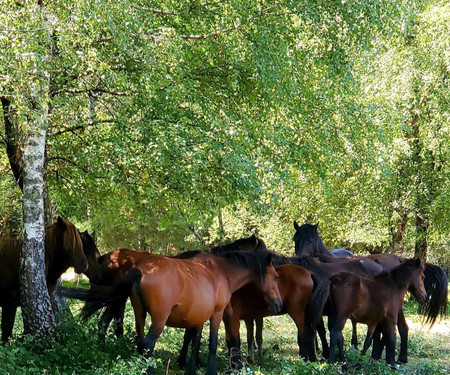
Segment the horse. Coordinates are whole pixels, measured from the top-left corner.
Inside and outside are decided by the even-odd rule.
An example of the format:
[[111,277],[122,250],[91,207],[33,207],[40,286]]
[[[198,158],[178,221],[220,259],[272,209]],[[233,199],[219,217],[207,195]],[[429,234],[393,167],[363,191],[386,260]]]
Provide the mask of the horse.
[[[329,299],[327,303],[330,328],[330,350],[329,363],[335,363],[335,353],[337,347],[343,360],[345,360],[343,348],[343,340],[342,330],[348,318],[352,317],[354,321],[368,325],[368,334],[363,345],[362,356],[366,353],[372,342],[375,329],[380,325],[386,347],[386,361],[391,367],[395,367],[395,344],[396,338],[395,329],[399,313],[402,308],[404,297],[407,291],[411,290],[418,300],[423,300],[427,297],[423,281],[424,262],[419,259],[409,259],[389,271],[371,278],[360,277],[350,272],[337,273],[330,277]],[[374,343],[373,352],[375,357],[381,356],[380,346]]]
[[[274,315],[267,307],[261,295],[252,284],[248,284],[233,293],[230,302],[228,313],[224,314],[224,320],[229,358],[231,368],[238,369],[242,367],[242,358],[240,350],[240,337],[239,332],[240,320],[244,320],[247,327],[247,340],[249,359],[253,361],[254,342],[253,335],[253,322],[256,321],[257,330],[256,337],[257,344],[260,356],[262,348],[262,322],[264,317]],[[298,334],[299,356],[307,357],[303,339],[303,331],[305,324],[316,324],[310,322],[317,314],[317,306],[323,306],[324,301],[319,301],[316,297],[318,288],[310,271],[302,267],[291,264],[283,264],[275,268],[279,276],[278,285],[283,303],[282,310],[275,315],[290,314],[297,328]],[[316,303],[307,309],[307,305],[312,302]]]
[[[329,256],[329,254],[317,232],[317,226],[306,224],[299,226],[294,220],[294,227],[296,230],[294,237],[296,255],[301,257],[310,256],[316,257],[323,263],[328,263],[328,266],[323,266],[320,272],[324,271],[325,275],[343,271],[350,271],[355,273],[360,276],[372,277],[384,271],[388,271],[397,266],[407,259],[389,254],[380,254],[349,258],[344,258],[344,260],[337,260]],[[427,294],[425,301],[419,304],[419,312],[425,316],[425,321],[433,325],[439,315],[446,315],[448,288],[448,282],[446,272],[439,267],[425,262],[424,279],[424,283]],[[398,362],[406,364],[408,360],[407,351],[408,326],[402,309],[400,309],[397,323],[401,342]],[[323,327],[319,327],[319,335],[326,355],[328,352],[324,329]],[[357,336],[356,323],[353,323],[352,344],[356,349],[358,343]],[[363,267],[355,266],[354,262],[360,262],[366,266]],[[318,267],[318,264],[308,264],[311,266]]]
[[[278,276],[271,262],[271,253],[263,252],[231,251],[217,254],[202,252],[189,259],[179,259],[122,248],[116,255],[115,264],[119,266],[133,261],[134,265],[123,277],[121,282],[109,293],[94,290],[90,293],[86,293],[63,289],[63,293],[75,298],[91,300],[91,304],[86,304],[85,318],[103,306],[122,305],[130,296],[135,316],[138,352],[151,356],[158,338],[166,325],[181,328],[195,329],[193,340],[192,356],[187,370],[189,374],[195,373],[198,349],[200,344],[200,333],[204,323],[209,319],[210,325],[209,352],[206,375],[217,374],[216,352],[217,348],[218,330],[224,311],[230,300],[232,293],[249,282],[254,282],[262,292],[267,303],[274,312],[280,311],[282,303],[277,283]],[[150,314],[152,322],[148,333],[144,336],[146,313]],[[153,367],[148,367],[147,374],[153,374]]]
[[350,257],[354,256],[353,252],[346,249],[335,249],[330,252],[324,245],[318,233],[318,224],[314,225],[308,224],[304,224],[300,226],[295,220],[294,225],[295,233],[293,239],[295,243],[295,255],[312,256],[330,256],[339,258],[342,257]]
[[98,249],[94,240],[87,230],[83,232],[79,232],[83,247],[83,251],[86,257],[88,264],[88,269],[84,272],[87,277],[91,283],[96,284],[100,284],[102,279],[102,273],[98,261],[101,255]]
[[[101,281],[95,280],[88,275],[91,284],[104,285],[102,286],[114,287],[122,281],[126,272],[135,267],[137,263],[146,258],[145,252],[133,253],[133,259],[122,260],[119,265],[118,258],[124,259],[119,253],[128,250],[117,249],[97,258],[97,265],[93,265],[91,274],[96,276],[99,272]],[[122,305],[115,304],[106,308],[101,316],[98,326],[99,337],[100,341],[104,343],[106,338],[106,333],[112,320],[114,320],[115,325],[114,332],[116,337],[119,338],[123,336],[123,322],[126,304],[126,300]],[[239,239],[229,243],[213,247],[209,251],[213,253],[231,251],[265,251],[267,249],[263,241],[254,235],[248,237]],[[172,256],[173,258],[184,259],[188,259],[200,253],[200,250],[192,250]],[[94,241],[91,237],[89,241],[89,248],[96,248]],[[178,362],[183,366],[185,362],[181,357]]]
[[[81,239],[77,228],[69,221],[58,217],[56,222],[46,227],[45,234],[45,264],[47,287],[50,294],[54,291],[60,276],[70,267],[74,267],[77,273],[83,273],[87,271],[88,267],[88,262],[84,253]],[[1,324],[2,334],[2,342],[6,343],[12,334],[17,308],[20,304],[19,261],[20,252],[22,245],[22,241],[10,238],[2,238],[0,241],[0,307],[2,307],[2,320]]]

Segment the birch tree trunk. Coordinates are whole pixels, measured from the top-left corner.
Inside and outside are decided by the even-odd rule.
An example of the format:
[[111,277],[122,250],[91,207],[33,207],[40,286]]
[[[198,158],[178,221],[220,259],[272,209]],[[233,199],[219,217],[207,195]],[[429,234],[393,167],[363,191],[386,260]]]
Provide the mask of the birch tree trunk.
[[23,156],[24,166],[24,179],[23,222],[24,226],[23,243],[20,259],[21,302],[25,333],[42,334],[46,335],[54,331],[56,323],[50,297],[47,288],[45,266],[45,221],[43,192],[44,194],[44,161],[47,127],[48,129],[48,102],[46,97],[39,99],[39,104],[34,107],[34,122],[30,127],[25,143]]
[[23,320],[25,333],[39,335],[44,337],[53,332],[56,326],[55,316],[47,286],[45,263],[45,232],[44,187],[46,138],[48,126],[50,78],[48,65],[52,56],[51,39],[52,31],[51,18],[42,2],[38,2],[32,9],[32,13],[42,28],[43,34],[37,34],[32,54],[36,57],[30,60],[30,67],[34,67],[27,97],[25,134],[24,138],[23,161],[23,242],[20,257],[20,294]]

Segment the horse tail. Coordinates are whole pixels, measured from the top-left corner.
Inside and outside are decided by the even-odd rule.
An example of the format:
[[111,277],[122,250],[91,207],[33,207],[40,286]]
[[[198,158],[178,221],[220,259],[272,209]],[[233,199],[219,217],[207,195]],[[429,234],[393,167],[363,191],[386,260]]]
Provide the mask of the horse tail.
[[124,306],[131,293],[133,287],[136,283],[139,284],[141,277],[141,271],[134,267],[125,274],[122,281],[114,287],[109,287],[97,285],[93,285],[88,289],[61,288],[59,291],[64,297],[82,300],[86,302],[86,303],[82,310],[81,315],[82,320],[86,320],[99,310],[105,307],[110,307],[115,311]]
[[431,328],[436,321],[439,315],[446,316],[447,312],[448,282],[448,278],[446,272],[438,266],[426,262],[424,270],[424,285],[426,292],[426,297],[423,303],[419,303],[419,313],[424,315],[425,324],[430,324]]
[[313,291],[305,310],[304,326],[303,331],[298,337],[300,348],[300,355],[306,360],[317,361],[315,340],[317,328],[321,322],[325,305],[328,299],[330,291],[330,281],[327,279],[321,279],[315,274],[311,272],[311,277],[313,281]]
[[308,325],[313,328],[316,328],[322,317],[325,305],[329,297],[330,293],[330,279],[322,279],[313,273],[311,275],[314,285],[312,294],[310,300],[307,305],[305,311],[305,326]]

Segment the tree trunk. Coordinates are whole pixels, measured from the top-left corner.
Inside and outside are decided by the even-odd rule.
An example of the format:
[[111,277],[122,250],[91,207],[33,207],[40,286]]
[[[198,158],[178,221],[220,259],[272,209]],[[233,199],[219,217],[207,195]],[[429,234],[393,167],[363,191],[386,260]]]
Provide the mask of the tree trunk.
[[397,220],[397,225],[391,228],[391,243],[389,253],[395,254],[402,255],[404,251],[405,247],[404,241],[405,233],[405,228],[407,223],[408,217],[406,209],[402,209],[402,217]]
[[21,302],[25,333],[30,333],[40,335],[46,335],[54,331],[56,323],[50,297],[47,289],[45,263],[45,247],[44,242],[45,238],[44,205],[44,161],[46,138],[48,123],[48,96],[44,95],[39,104],[33,106],[32,111],[33,118],[26,138],[23,155],[24,177],[23,190],[24,194],[23,209],[23,223],[24,227],[22,251],[20,257],[20,268]]
[[425,260],[427,259],[428,245],[428,227],[427,220],[420,216],[421,215],[416,215],[416,233],[415,250],[414,257],[419,258]]

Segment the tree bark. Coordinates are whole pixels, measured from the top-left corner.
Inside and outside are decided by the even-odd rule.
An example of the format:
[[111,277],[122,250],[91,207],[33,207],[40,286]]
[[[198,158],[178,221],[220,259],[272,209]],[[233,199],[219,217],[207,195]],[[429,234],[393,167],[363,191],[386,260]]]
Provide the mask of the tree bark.
[[54,331],[56,325],[50,297],[47,289],[45,263],[45,254],[44,189],[44,161],[46,138],[48,123],[48,102],[45,94],[38,104],[33,106],[33,120],[26,138],[23,155],[24,169],[24,176],[23,191],[24,195],[23,208],[23,223],[24,227],[23,238],[23,244],[20,257],[20,268],[21,302],[24,327],[24,332],[39,335],[47,335]]

